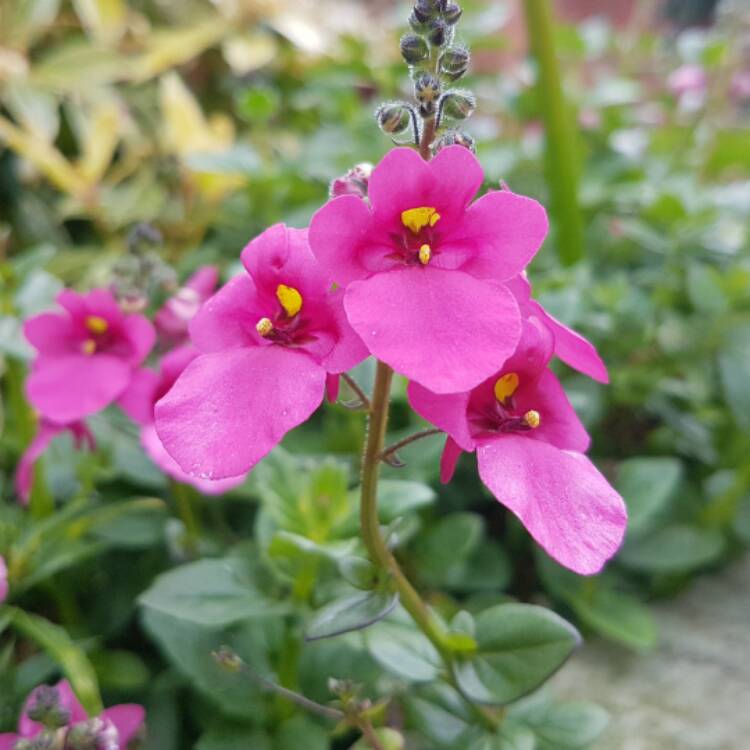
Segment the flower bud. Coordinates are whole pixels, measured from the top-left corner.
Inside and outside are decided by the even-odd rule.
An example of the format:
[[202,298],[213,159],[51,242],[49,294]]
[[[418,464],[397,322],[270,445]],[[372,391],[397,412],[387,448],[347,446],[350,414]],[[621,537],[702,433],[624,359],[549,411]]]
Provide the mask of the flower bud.
[[455,25],[460,18],[463,12],[462,8],[457,4],[452,2],[448,2],[443,13],[443,18],[448,25]]
[[43,724],[46,728],[57,729],[65,726],[70,722],[71,712],[60,704],[60,697],[57,688],[44,685],[35,690],[33,702],[26,713],[30,720]]
[[433,46],[440,47],[444,45],[448,39],[449,33],[449,29],[446,23],[441,19],[435,19],[430,24],[428,34],[428,39]]
[[373,165],[365,162],[356,165],[344,175],[332,181],[329,189],[329,193],[331,198],[337,197],[343,195],[356,195],[362,198],[366,198],[368,194],[368,188],[369,180],[373,170]]
[[450,90],[443,95],[440,100],[439,110],[441,119],[444,117],[455,120],[462,120],[466,119],[472,115],[476,108],[476,99],[471,92],[464,90]]
[[109,720],[96,717],[84,722],[80,722],[71,728],[67,736],[66,750],[119,750],[119,734],[113,723]]
[[229,672],[236,673],[241,671],[244,665],[240,656],[228,646],[225,645],[211,653],[217,664]]
[[441,150],[446,147],[453,145],[461,145],[473,152],[475,151],[475,139],[467,133],[459,130],[450,130],[446,132],[432,144],[432,148],[433,154],[437,154]]
[[440,3],[435,0],[417,0],[413,9],[412,14],[420,24],[425,24],[434,18],[440,10]]
[[400,43],[400,51],[405,62],[410,65],[416,64],[425,60],[429,57],[429,48],[426,42],[420,35],[409,33],[402,36]]
[[441,86],[439,80],[433,75],[426,72],[422,72],[415,78],[415,95],[420,104],[420,114],[424,117],[434,115],[436,105],[441,93]]
[[403,133],[408,129],[412,122],[412,110],[405,102],[391,102],[382,104],[376,111],[375,116],[379,126],[384,132],[395,135]]
[[448,75],[454,80],[464,74],[468,68],[470,60],[470,54],[468,48],[463,45],[457,44],[448,46],[443,52],[440,58],[439,63],[441,73]]

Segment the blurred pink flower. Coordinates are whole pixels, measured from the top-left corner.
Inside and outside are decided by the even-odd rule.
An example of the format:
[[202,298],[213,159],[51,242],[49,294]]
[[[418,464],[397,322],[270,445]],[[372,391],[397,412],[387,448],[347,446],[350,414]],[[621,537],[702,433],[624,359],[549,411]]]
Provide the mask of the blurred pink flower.
[[334,198],[314,215],[310,229],[310,243],[315,256],[334,281],[346,288],[344,301],[347,317],[372,354],[404,375],[439,393],[470,389],[499,368],[516,347],[520,333],[520,318],[515,300],[503,283],[518,274],[533,257],[545,238],[548,226],[545,211],[538,202],[506,190],[494,191],[471,203],[483,180],[482,168],[474,155],[461,145],[443,149],[428,163],[411,149],[397,148],[389,152],[371,174],[368,191],[370,205],[352,194]]
[[163,446],[154,426],[154,408],[157,401],[167,394],[187,365],[199,356],[199,351],[189,344],[173,350],[162,358],[158,373],[148,369],[139,370],[132,380],[130,385],[118,402],[122,409],[136,422],[141,425],[140,437],[142,446],[154,463],[168,475],[179,482],[190,484],[203,494],[212,495],[226,492],[242,483],[247,475],[243,474],[236,477],[212,481],[191,476],[184,472]]
[[730,87],[730,95],[736,100],[743,102],[750,99],[750,68],[736,72],[732,77]]
[[702,66],[695,64],[685,64],[673,71],[667,78],[667,85],[670,91],[677,96],[681,96],[687,93],[700,92],[705,91],[707,84],[707,75],[705,70]]
[[33,469],[34,465],[47,449],[54,438],[66,431],[71,432],[76,446],[79,450],[86,448],[94,450],[96,446],[94,437],[84,422],[78,421],[65,424],[58,424],[46,419],[42,419],[35,436],[24,452],[17,466],[15,477],[15,487],[18,496],[23,505],[28,504],[33,482]]
[[167,451],[189,475],[212,480],[235,477],[248,471],[277,444],[289,430],[307,420],[323,400],[328,375],[344,372],[363,360],[368,352],[343,315],[343,290],[331,291],[331,280],[310,252],[306,231],[275,225],[248,244],[241,256],[246,272],[233,279],[204,304],[190,325],[190,337],[200,353],[185,369],[169,392],[156,405],[156,431]]
[[[125,750],[144,724],[145,712],[141,706],[134,704],[123,704],[104,710],[101,715],[101,719],[116,729],[120,750]],[[49,687],[41,686],[34,689],[25,702],[19,724],[17,733],[0,734],[0,750],[12,750],[19,740],[33,738],[45,730],[43,725],[30,719],[26,714],[36,702],[40,690],[50,691]],[[68,727],[72,728],[76,725],[87,721],[89,717],[75,695],[68,681],[64,679],[53,688],[57,693],[57,705],[69,713]]]
[[441,480],[449,482],[461,451],[476,451],[480,478],[495,497],[515,514],[545,551],[561,564],[580,574],[589,575],[598,572],[621,544],[627,521],[626,509],[622,499],[584,454],[589,444],[589,438],[556,377],[547,367],[554,345],[552,333],[539,318],[524,320],[524,334],[517,350],[500,371],[470,392],[450,395],[436,395],[416,383],[409,384],[409,399],[415,411],[448,434],[441,464]]
[[38,351],[25,386],[29,400],[43,417],[57,424],[65,424],[75,422],[104,408],[116,399],[126,388],[135,369],[147,356],[153,345],[155,337],[153,326],[145,317],[137,314],[126,315],[121,310],[110,291],[97,288],[85,294],[65,289],[56,298],[63,311],[43,313],[25,321],[24,330],[26,338]]
[[9,588],[7,566],[4,557],[0,554],[0,603],[4,602],[7,596]]
[[203,266],[194,273],[177,293],[168,299],[156,314],[154,321],[158,334],[163,341],[171,346],[183,344],[188,340],[188,326],[190,321],[197,313],[200,307],[210,296],[214,291],[219,278],[218,269],[214,266]]

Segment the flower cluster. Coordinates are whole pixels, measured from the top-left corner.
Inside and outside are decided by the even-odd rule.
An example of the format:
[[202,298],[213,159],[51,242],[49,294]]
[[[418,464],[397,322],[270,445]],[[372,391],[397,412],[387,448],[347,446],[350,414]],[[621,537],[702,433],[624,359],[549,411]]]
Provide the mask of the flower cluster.
[[105,710],[97,717],[89,717],[67,681],[62,681],[55,686],[38,686],[28,697],[23,707],[17,733],[0,734],[0,750],[34,750],[46,748],[60,748],[66,750],[127,750],[130,744],[141,732],[145,715],[142,707],[134,704],[119,705]]
[[[156,312],[153,325],[143,314],[132,312],[128,300],[119,302],[109,289],[95,289],[84,295],[67,289],[56,297],[62,311],[39,314],[25,322],[25,336],[37,351],[26,386],[28,399],[39,415],[39,429],[18,464],[15,481],[17,494],[23,503],[28,502],[32,487],[34,465],[57,435],[69,432],[78,448],[96,448],[95,439],[85,420],[116,402],[140,427],[142,445],[155,464],[174,479],[192,484],[205,494],[221,493],[243,480],[242,475],[230,483],[213,483],[194,478],[185,473],[164,450],[154,433],[154,404],[171,386],[197,352],[188,343],[188,323],[215,288],[218,281],[218,269],[208,266],[200,269]],[[142,366],[158,343],[158,372]]]
[[170,390],[155,405],[155,430],[164,448],[186,473],[209,480],[227,479],[252,469],[292,428],[308,419],[323,400],[327,383],[371,354],[410,380],[409,395],[414,411],[447,433],[441,476],[448,481],[460,451],[477,451],[480,476],[491,492],[519,517],[539,543],[562,564],[585,575],[598,571],[621,543],[626,521],[624,503],[584,454],[590,441],[548,364],[553,355],[599,381],[607,382],[607,372],[593,345],[552,317],[533,298],[524,271],[548,232],[545,211],[537,202],[502,188],[473,201],[484,179],[479,162],[466,147],[445,147],[429,162],[408,148],[393,149],[355,190],[342,190],[315,214],[308,231],[275,225],[250,243],[240,255],[245,271],[208,300],[189,325],[195,353]]

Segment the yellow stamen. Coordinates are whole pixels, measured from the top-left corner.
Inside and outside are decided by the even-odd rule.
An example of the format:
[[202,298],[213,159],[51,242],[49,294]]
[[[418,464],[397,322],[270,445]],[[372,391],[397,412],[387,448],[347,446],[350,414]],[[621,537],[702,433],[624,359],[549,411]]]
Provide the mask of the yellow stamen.
[[420,207],[411,209],[402,212],[401,216],[402,224],[409,229],[415,234],[418,234],[424,227],[428,226],[433,227],[441,217],[434,207]]
[[85,324],[87,329],[93,334],[98,335],[103,334],[108,331],[109,326],[108,322],[103,317],[94,315],[86,316]]
[[81,348],[83,354],[87,355],[91,355],[95,353],[96,349],[96,342],[92,339],[87,339],[82,343]]
[[509,398],[515,393],[519,385],[519,376],[515,373],[507,373],[497,380],[494,387],[494,393],[497,400],[501,403],[505,402]]
[[269,318],[264,317],[259,320],[256,325],[256,330],[261,336],[266,337],[273,331],[273,324]]
[[303,300],[301,295],[298,290],[292,287],[281,284],[277,286],[276,295],[279,302],[289,317],[294,317],[301,309]]
[[539,427],[541,420],[539,412],[535,410],[528,410],[524,415],[524,421],[530,428],[535,429]]
[[426,265],[430,260],[432,255],[430,246],[428,244],[424,244],[420,247],[419,254],[419,259],[421,264]]

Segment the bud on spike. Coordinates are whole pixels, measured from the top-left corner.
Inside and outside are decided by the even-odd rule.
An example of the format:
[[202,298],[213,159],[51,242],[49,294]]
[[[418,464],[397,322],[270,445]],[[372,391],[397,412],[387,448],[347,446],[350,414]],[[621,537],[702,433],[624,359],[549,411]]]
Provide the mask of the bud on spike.
[[415,95],[420,104],[420,113],[423,117],[430,116],[434,114],[437,101],[440,95],[441,88],[439,80],[433,75],[426,72],[419,74],[415,80]]
[[463,12],[462,8],[457,3],[448,2],[443,13],[443,17],[446,23],[452,26],[456,24],[460,18]]
[[416,64],[425,60],[429,57],[429,48],[426,41],[420,36],[416,34],[409,33],[402,36],[400,43],[400,48],[402,56],[405,62],[410,65]]
[[441,98],[439,108],[441,119],[444,116],[454,120],[462,120],[466,119],[472,115],[476,108],[476,100],[474,96],[471,92],[464,90],[452,90],[445,93]]
[[459,130],[448,130],[440,138],[433,143],[432,148],[433,154],[437,153],[443,148],[453,145],[461,145],[473,152],[475,151],[475,142],[473,137],[467,133]]
[[375,114],[378,124],[383,131],[390,134],[395,135],[403,133],[408,129],[412,121],[412,110],[408,105],[402,102],[390,102],[382,105],[377,109]]
[[439,63],[441,72],[453,76],[460,76],[464,74],[468,68],[470,60],[470,54],[467,47],[460,44],[447,46],[441,55]]
[[429,29],[428,38],[431,44],[436,47],[442,47],[448,39],[449,32],[448,27],[440,18],[432,22]]

